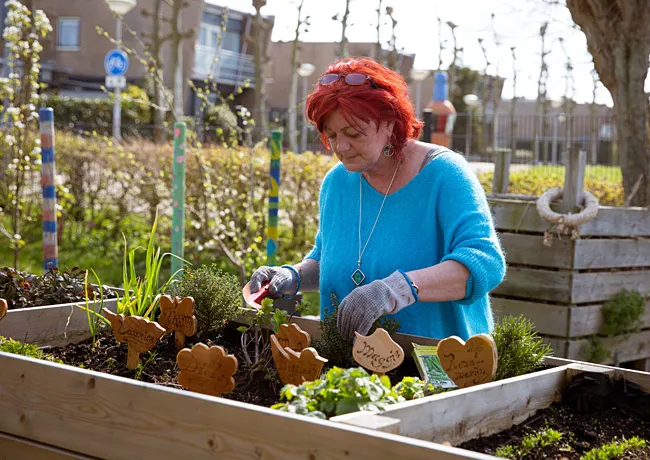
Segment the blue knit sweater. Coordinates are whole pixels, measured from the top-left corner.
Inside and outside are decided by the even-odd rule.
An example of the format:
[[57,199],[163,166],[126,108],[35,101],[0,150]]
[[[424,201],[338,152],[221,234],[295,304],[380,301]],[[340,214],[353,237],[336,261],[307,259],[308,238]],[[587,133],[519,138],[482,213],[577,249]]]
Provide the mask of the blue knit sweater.
[[[400,323],[400,332],[441,339],[453,335],[466,339],[478,333],[489,333],[493,327],[493,318],[487,293],[501,282],[505,273],[505,260],[494,227],[484,191],[463,156],[448,150],[433,159],[406,185],[387,197],[376,227],[363,255],[361,268],[366,276],[365,284],[388,276],[399,268],[406,272],[431,266],[447,260],[455,260],[465,265],[470,272],[465,298],[459,301],[435,303],[419,302],[391,316]],[[359,173],[348,172],[340,162],[328,172],[322,183],[320,195],[320,222],[314,248],[306,257],[320,261],[320,285],[321,317],[327,314],[332,304],[330,295],[335,294],[339,303],[356,287],[350,277],[356,268],[358,256]],[[384,196],[371,187],[364,178],[362,182],[362,207],[361,246],[365,244]]]

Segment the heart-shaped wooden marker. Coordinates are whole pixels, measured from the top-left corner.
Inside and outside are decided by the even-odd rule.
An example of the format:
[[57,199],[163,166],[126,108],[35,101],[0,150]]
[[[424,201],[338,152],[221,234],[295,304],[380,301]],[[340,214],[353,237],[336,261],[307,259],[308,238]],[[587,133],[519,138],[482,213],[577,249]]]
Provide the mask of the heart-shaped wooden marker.
[[232,392],[235,386],[234,375],[238,367],[238,361],[234,355],[228,355],[222,347],[218,346],[209,347],[202,343],[196,343],[191,350],[186,348],[177,353],[177,361],[180,371],[178,378],[179,384],[192,391],[215,396]]
[[496,373],[498,358],[496,345],[492,337],[486,334],[479,334],[469,338],[466,342],[457,336],[452,336],[440,341],[437,350],[437,354],[441,364],[446,373],[456,384],[460,389],[491,381]]
[[353,357],[361,366],[378,374],[384,374],[398,367],[404,360],[404,353],[402,347],[391,338],[387,331],[382,328],[378,328],[369,336],[364,336],[355,331],[356,339],[353,348]]
[[289,324],[281,324],[276,335],[278,341],[282,348],[288,347],[294,351],[299,352],[310,346],[310,336],[307,332],[303,330],[295,323]]
[[174,336],[175,344],[178,350],[182,349],[185,344],[185,338],[194,335],[197,329],[197,319],[194,315],[195,305],[194,299],[191,297],[182,298],[178,297],[173,298],[167,294],[160,297],[160,305],[161,313],[157,322],[169,332],[174,331]]
[[283,383],[288,384],[299,385],[306,381],[314,381],[320,377],[323,366],[328,360],[319,356],[317,351],[311,347],[306,348],[299,352],[294,351],[288,347],[282,347],[275,335],[271,335],[271,346],[272,354],[279,376]]
[[6,300],[0,298],[0,320],[7,314],[8,308],[8,304]]

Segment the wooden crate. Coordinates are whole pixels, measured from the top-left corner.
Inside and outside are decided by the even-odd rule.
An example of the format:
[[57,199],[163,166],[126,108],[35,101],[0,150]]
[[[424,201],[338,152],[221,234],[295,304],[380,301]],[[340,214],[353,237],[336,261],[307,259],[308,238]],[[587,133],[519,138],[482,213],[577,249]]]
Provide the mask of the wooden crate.
[[[506,280],[491,293],[492,305],[497,317],[522,314],[534,322],[539,333],[553,345],[556,356],[579,360],[583,359],[581,351],[589,336],[597,334],[603,323],[602,307],[605,302],[623,289],[636,290],[646,297],[650,296],[650,210],[638,208],[601,207],[596,218],[580,227],[580,239],[572,240],[569,236],[555,237],[551,247],[543,246],[543,235],[548,226],[538,215],[534,201],[494,199],[489,200],[508,265]],[[640,332],[618,337],[607,338],[603,341],[611,352],[604,364],[622,363],[650,358],[650,301],[647,301]]]
[[554,402],[560,400],[563,390],[572,377],[584,371],[605,373],[616,378],[622,377],[640,386],[641,390],[650,393],[650,373],[591,364],[572,362],[536,373],[453,391],[390,406],[381,414],[373,414],[362,412],[348,414],[331,419],[338,422],[360,427],[382,430],[430,442],[442,443],[446,442],[456,446],[472,439],[497,433],[523,422],[537,411],[548,407]]

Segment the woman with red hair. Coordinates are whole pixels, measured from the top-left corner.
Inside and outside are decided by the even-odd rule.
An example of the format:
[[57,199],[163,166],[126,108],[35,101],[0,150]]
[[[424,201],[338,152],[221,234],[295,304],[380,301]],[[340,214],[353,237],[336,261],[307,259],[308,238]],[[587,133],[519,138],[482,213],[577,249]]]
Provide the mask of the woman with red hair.
[[299,264],[279,267],[261,267],[251,276],[250,289],[254,294],[268,281],[270,297],[292,297],[299,291],[321,291],[321,317],[330,314],[331,294],[340,301],[337,313],[338,329],[344,337],[352,338],[355,331],[365,336],[376,320],[385,315],[392,315],[399,323],[401,332],[440,339],[454,335],[466,339],[478,333],[490,333],[494,323],[487,293],[501,282],[505,273],[505,260],[496,234],[484,191],[463,157],[445,148],[417,140],[423,124],[417,119],[407,93],[407,85],[399,74],[368,58],[345,58],[330,65],[306,101],[306,114],[319,131],[325,148],[332,151],[340,161],[324,178],[319,198],[320,219],[314,247]]

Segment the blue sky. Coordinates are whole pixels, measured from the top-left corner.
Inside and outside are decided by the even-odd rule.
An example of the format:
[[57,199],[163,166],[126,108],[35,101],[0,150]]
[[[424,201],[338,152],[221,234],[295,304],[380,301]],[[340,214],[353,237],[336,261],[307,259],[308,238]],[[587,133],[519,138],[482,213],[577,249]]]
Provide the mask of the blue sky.
[[[541,60],[540,24],[548,20],[547,43],[549,74],[547,89],[550,99],[559,99],[565,94],[567,53],[573,67],[574,100],[591,103],[593,86],[591,72],[593,66],[584,35],[574,27],[569,12],[562,6],[550,7],[540,0],[384,0],[381,6],[393,6],[396,23],[397,47],[403,47],[405,52],[415,54],[415,67],[434,70],[437,66],[439,50],[438,15],[445,22],[450,21],[457,25],[456,32],[459,45],[464,49],[461,58],[462,64],[481,72],[485,67],[485,60],[477,40],[482,37],[491,63],[488,72],[508,78],[504,90],[504,98],[512,97],[512,61],[510,48],[515,45],[517,57],[517,96],[536,99]],[[345,0],[305,0],[302,14],[310,14],[312,24],[307,33],[301,35],[301,40],[314,42],[340,41],[341,25],[331,19],[333,15],[344,12]],[[350,25],[347,35],[350,41],[375,41],[376,11],[379,0],[352,0],[350,6]],[[292,40],[297,16],[298,0],[268,0],[262,13],[276,16],[272,40]],[[251,0],[206,0],[212,3],[254,13]],[[451,35],[447,27],[443,27],[443,40],[447,41],[442,57],[445,66],[451,62]],[[609,93],[600,83],[597,87],[596,102],[612,105]],[[491,25],[492,13],[500,46],[496,48]],[[388,40],[390,33],[389,25],[382,25],[382,41]],[[383,14],[383,22],[389,19]]]

